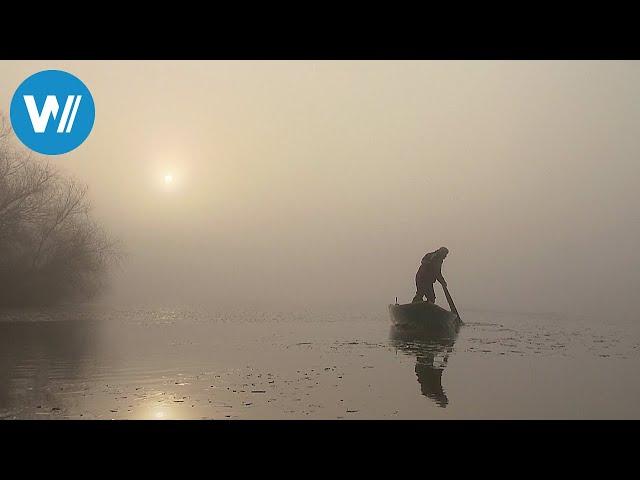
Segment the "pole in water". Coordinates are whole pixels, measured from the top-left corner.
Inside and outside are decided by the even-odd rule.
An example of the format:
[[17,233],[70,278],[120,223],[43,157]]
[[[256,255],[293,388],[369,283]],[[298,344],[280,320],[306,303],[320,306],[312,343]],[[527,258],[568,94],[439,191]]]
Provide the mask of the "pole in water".
[[447,287],[443,285],[443,290],[452,312],[456,315],[457,315],[461,322],[462,320],[450,294]]
[[396,295],[395,299],[395,303],[397,306],[398,302],[398,298]]

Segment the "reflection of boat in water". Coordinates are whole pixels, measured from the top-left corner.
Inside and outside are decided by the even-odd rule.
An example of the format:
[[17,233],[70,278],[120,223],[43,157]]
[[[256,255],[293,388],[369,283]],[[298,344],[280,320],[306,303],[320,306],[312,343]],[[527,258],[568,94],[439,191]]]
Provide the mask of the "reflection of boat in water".
[[442,385],[442,376],[449,357],[453,350],[453,346],[457,337],[458,327],[451,333],[438,334],[418,329],[408,329],[393,325],[390,334],[391,344],[403,352],[416,357],[415,372],[423,395],[434,401],[439,406],[445,408],[449,401]]

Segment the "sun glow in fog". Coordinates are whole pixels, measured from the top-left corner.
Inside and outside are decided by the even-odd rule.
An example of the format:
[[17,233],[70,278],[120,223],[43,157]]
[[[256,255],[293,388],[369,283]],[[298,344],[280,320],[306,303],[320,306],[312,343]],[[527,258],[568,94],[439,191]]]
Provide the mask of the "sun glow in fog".
[[164,179],[165,186],[166,185],[170,185],[173,183],[174,179],[172,174],[165,174]]

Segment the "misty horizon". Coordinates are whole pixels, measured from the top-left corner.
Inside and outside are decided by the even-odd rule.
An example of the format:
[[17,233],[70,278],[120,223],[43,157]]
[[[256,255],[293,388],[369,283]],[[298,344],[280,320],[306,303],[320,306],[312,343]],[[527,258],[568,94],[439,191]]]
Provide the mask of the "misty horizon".
[[[444,245],[451,250],[442,270],[458,307],[625,318],[638,317],[633,295],[640,280],[640,221],[637,205],[640,141],[636,133],[640,71],[638,62],[513,62],[491,61],[447,62],[413,61],[373,62],[307,61],[285,62],[49,62],[17,61],[0,63],[1,110],[6,113],[15,88],[26,76],[46,68],[59,68],[79,76],[91,90],[96,106],[96,121],[90,137],[79,149],[59,157],[38,157],[87,185],[95,219],[124,244],[127,260],[112,273],[111,286],[100,301],[107,304],[253,305],[269,308],[328,308],[348,305],[381,311],[396,298],[408,303],[415,292],[414,277],[423,255]],[[437,287],[438,304],[445,300]]]

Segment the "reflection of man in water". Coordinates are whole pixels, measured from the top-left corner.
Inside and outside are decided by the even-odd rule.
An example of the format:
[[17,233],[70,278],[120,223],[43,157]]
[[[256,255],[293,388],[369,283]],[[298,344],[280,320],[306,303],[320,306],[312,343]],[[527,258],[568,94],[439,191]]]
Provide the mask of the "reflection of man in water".
[[449,355],[452,354],[457,335],[443,337],[425,336],[418,331],[404,330],[392,327],[390,333],[393,344],[398,348],[408,354],[416,356],[415,371],[422,395],[435,402],[439,407],[446,408],[449,401],[442,384],[442,376],[448,362]]
[[434,364],[434,356],[430,355],[426,357],[418,356],[416,359],[415,371],[420,385],[422,394],[432,400],[440,407],[445,408],[448,404],[448,399],[442,385],[442,375],[445,367],[437,368]]
[[420,266],[416,275],[416,293],[412,302],[422,302],[425,295],[428,302],[435,303],[435,293],[433,285],[437,279],[445,288],[447,284],[442,275],[441,269],[443,261],[450,251],[445,247],[442,247],[437,250],[426,254],[423,258]]

